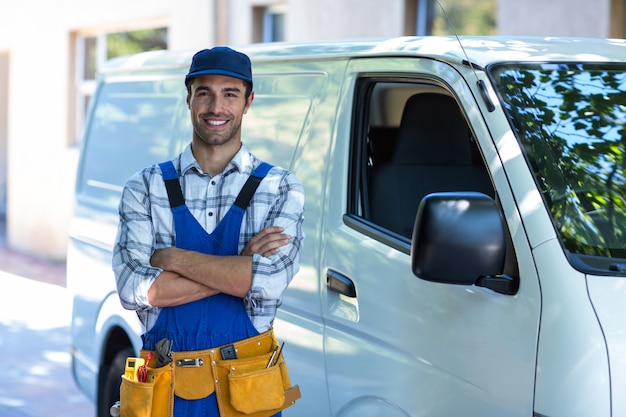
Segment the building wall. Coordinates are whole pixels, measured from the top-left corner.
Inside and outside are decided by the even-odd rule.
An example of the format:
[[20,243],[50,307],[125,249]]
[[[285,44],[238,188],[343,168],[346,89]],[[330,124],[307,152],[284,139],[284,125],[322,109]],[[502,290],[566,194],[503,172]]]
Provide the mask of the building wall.
[[290,14],[287,26],[287,38],[291,41],[309,41],[313,39],[325,40],[341,38],[400,36],[404,35],[404,1],[374,1],[344,0],[340,1],[332,0],[317,0],[312,2],[305,0],[292,0],[290,4]]
[[8,133],[7,129],[8,125],[8,99],[7,95],[8,87],[8,62],[9,54],[5,52],[0,51],[0,220],[5,219],[6,215],[6,203],[7,177],[7,163]]
[[[75,51],[73,43],[77,33],[90,34],[167,26],[170,49],[201,49],[215,44],[246,45],[254,40],[255,21],[253,8],[277,4],[286,8],[286,40],[292,42],[338,38],[404,36],[404,8],[411,0],[225,0],[0,0],[0,93],[4,98],[0,103],[0,203],[2,205],[2,181],[7,182],[6,212],[8,244],[16,249],[63,260],[65,254],[78,151],[75,139],[73,111]],[[624,0],[499,0],[499,33],[505,35],[544,35],[609,36],[610,1],[622,4]]]
[[610,38],[611,5],[611,0],[498,0],[498,35],[568,36]]

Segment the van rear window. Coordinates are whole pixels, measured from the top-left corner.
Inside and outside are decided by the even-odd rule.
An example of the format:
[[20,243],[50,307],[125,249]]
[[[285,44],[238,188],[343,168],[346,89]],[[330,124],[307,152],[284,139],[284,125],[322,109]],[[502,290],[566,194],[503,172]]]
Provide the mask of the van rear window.
[[187,132],[175,132],[181,129],[180,105],[185,99],[186,89],[178,76],[174,79],[109,82],[101,84],[94,103],[90,126],[84,138],[84,146],[78,181],[77,197],[83,201],[102,206],[106,209],[116,210],[123,187],[128,178],[134,173],[145,167],[172,158],[180,148],[180,142],[190,136]]

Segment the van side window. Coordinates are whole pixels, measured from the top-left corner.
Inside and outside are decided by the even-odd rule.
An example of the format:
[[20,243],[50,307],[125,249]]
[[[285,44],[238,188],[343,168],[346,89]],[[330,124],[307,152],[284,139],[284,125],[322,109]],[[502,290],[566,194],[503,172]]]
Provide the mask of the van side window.
[[494,189],[474,137],[456,100],[444,89],[433,85],[370,80],[360,84],[366,91],[355,118],[361,127],[356,129],[354,151],[352,161],[357,165],[352,168],[364,175],[353,176],[358,183],[353,189],[360,194],[354,198],[354,214],[404,238],[410,239],[419,203],[429,193],[445,191],[478,191],[494,197]]
[[188,132],[179,132],[182,128],[181,109],[185,109],[184,103],[186,90],[179,79],[161,79],[156,80],[108,82],[102,85],[95,98],[97,104],[91,118],[90,129],[86,132],[84,143],[85,148],[79,172],[77,198],[87,199],[112,211],[116,211],[123,186],[133,173],[145,167],[169,159],[180,145],[171,140],[182,136],[188,140]]

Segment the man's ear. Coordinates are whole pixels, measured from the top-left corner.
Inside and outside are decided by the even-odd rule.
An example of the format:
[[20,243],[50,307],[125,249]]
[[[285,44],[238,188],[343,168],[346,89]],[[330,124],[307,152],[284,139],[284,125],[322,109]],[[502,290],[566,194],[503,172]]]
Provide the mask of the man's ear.
[[245,106],[244,110],[244,114],[246,114],[252,103],[254,99],[254,91],[251,91],[251,92],[247,100],[246,106]]
[[190,98],[191,96],[189,90],[186,97],[186,102],[187,104],[189,110],[190,108]]

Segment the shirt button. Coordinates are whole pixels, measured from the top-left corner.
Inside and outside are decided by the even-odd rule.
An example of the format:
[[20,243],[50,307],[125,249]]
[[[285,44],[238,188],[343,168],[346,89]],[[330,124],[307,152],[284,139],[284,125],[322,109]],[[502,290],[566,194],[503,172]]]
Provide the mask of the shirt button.
[[211,185],[216,185],[216,183],[213,179],[211,182]]
[[213,215],[213,212],[209,212],[208,215],[210,217],[214,216]]

